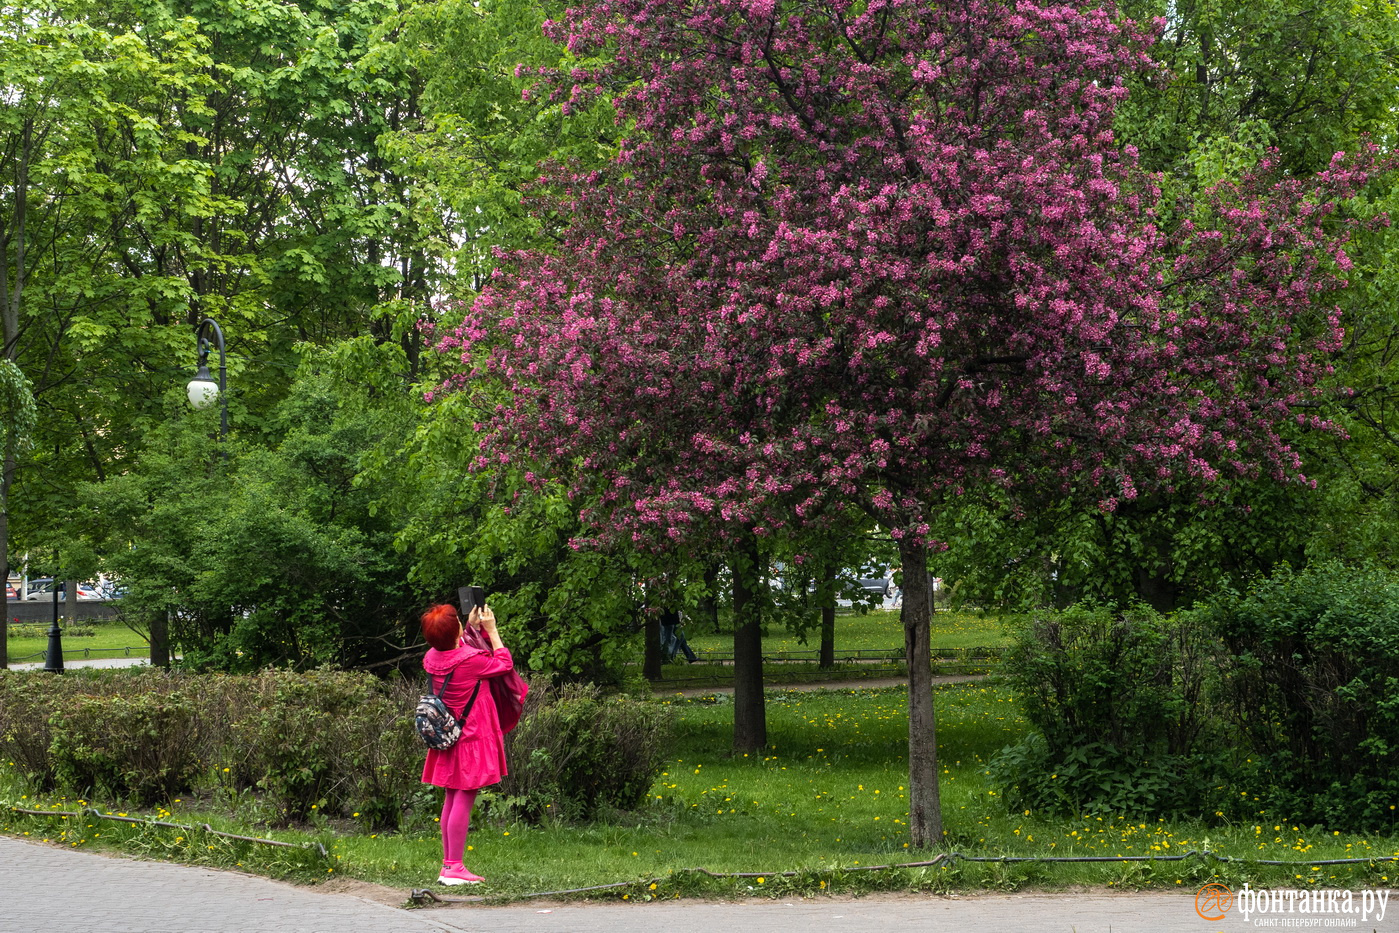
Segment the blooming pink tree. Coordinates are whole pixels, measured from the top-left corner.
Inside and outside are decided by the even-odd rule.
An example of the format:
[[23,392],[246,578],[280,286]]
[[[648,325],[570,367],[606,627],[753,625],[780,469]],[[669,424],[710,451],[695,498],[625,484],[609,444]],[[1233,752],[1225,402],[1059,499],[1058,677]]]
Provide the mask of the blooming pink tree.
[[803,527],[835,503],[856,503],[892,532],[902,552],[909,685],[912,843],[923,847],[941,841],[929,644],[929,518],[941,497],[970,484],[1096,489],[1104,508],[1183,475],[1207,478],[1264,470],[1294,476],[1299,463],[1273,429],[1310,396],[1341,333],[1333,312],[1316,301],[1346,264],[1332,205],[1365,177],[1344,159],[1316,179],[1271,181],[1268,167],[1216,190],[1208,204],[1169,204],[1111,134],[1125,75],[1150,68],[1147,38],[1106,10],[1043,0],[577,0],[566,21],[545,27],[579,57],[606,63],[543,79],[564,106],[612,93],[626,136],[612,165],[591,174],[553,166],[536,194],[541,216],[557,227],[557,251],[510,254],[444,348],[464,361],[454,385],[501,379],[509,390],[484,425],[481,467],[519,457],[551,479],[565,478],[602,534],[666,548],[721,534],[747,553],[757,537]]

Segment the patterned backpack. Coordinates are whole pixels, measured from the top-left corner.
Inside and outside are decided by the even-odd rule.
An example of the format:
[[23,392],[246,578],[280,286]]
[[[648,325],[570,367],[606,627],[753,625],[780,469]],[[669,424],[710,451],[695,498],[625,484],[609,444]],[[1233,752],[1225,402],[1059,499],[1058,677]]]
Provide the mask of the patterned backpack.
[[467,705],[459,717],[454,716],[442,699],[451,681],[452,673],[449,673],[436,693],[431,691],[431,675],[429,675],[429,692],[421,696],[414,712],[415,728],[429,749],[446,750],[455,745],[462,736],[462,728],[475,702],[481,683],[479,678]]

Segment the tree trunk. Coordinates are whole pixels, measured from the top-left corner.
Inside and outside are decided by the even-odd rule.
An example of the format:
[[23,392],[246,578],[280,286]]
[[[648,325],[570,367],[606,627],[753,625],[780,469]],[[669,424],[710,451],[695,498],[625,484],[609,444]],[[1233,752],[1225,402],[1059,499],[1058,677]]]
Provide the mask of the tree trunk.
[[826,671],[835,667],[834,654],[835,609],[832,605],[821,609],[822,619],[818,667]]
[[821,623],[818,667],[823,670],[832,669],[835,665],[834,650],[836,573],[829,569],[824,575],[826,577],[823,591],[828,594],[826,598],[828,604],[821,607]]
[[734,733],[733,746],[735,754],[756,753],[766,748],[765,706],[762,663],[761,616],[757,587],[761,585],[760,560],[756,539],[750,533],[733,556],[733,597],[735,617],[734,642]]
[[716,562],[706,564],[703,574],[706,596],[700,600],[698,607],[698,615],[708,621],[714,633],[719,634],[720,628],[718,590],[718,581],[720,565]]
[[919,849],[942,845],[943,838],[938,779],[935,714],[933,698],[930,635],[932,596],[926,564],[928,551],[920,544],[906,540],[900,546],[904,586],[902,615],[908,671],[910,802],[910,829],[912,846]]
[[149,625],[150,662],[153,667],[168,669],[170,665],[170,656],[168,634],[168,618],[167,611],[162,609],[154,612],[150,615]]
[[649,612],[646,617],[644,624],[644,653],[643,676],[649,681],[653,682],[661,679],[663,663],[660,632],[660,616],[653,612]]
[[[70,626],[76,621],[78,614],[78,601],[77,582],[73,580],[69,580],[65,582],[65,622]],[[55,579],[55,586],[57,582]]]
[[[7,584],[9,576],[8,531],[8,513],[6,508],[8,483],[4,482],[4,488],[0,488],[0,570]],[[9,621],[7,592],[0,588],[0,670],[8,669],[8,627]],[[4,475],[8,476],[8,468]]]
[[[22,133],[23,143],[18,158],[13,189],[13,208],[10,229],[0,233],[0,282],[0,355],[12,362],[18,358],[18,319],[26,278],[26,225],[28,190],[28,170],[33,142],[33,117],[26,117]],[[0,566],[7,584],[9,572],[8,501],[16,470],[15,439],[12,435],[6,446],[0,480]],[[8,596],[0,591],[0,668],[8,668]],[[14,243],[13,266],[9,245]]]

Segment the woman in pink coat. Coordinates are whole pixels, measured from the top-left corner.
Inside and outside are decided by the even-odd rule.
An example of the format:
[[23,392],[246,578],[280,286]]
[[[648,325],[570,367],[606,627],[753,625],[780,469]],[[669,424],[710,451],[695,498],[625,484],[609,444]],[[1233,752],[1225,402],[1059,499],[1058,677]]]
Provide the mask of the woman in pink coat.
[[483,879],[465,868],[462,861],[471,812],[478,790],[496,783],[507,774],[503,735],[492,691],[484,679],[505,675],[513,669],[513,658],[500,640],[493,612],[487,607],[472,610],[467,623],[480,628],[493,650],[487,651],[467,645],[458,611],[446,604],[430,607],[421,617],[422,630],[430,648],[422,662],[436,693],[448,675],[452,676],[442,700],[457,717],[467,705],[479,681],[483,684],[463,725],[463,737],[448,750],[428,749],[421,781],[446,789],[440,823],[443,851],[443,866],[437,882],[448,885],[480,883]]

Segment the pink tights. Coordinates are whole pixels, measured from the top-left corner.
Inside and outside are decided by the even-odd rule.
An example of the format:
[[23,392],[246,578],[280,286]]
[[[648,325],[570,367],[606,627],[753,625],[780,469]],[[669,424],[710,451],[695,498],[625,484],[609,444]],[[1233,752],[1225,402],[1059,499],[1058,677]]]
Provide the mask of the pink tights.
[[444,864],[456,864],[462,862],[466,839],[469,829],[471,811],[477,794],[477,790],[462,790],[447,788],[445,793],[440,822]]

